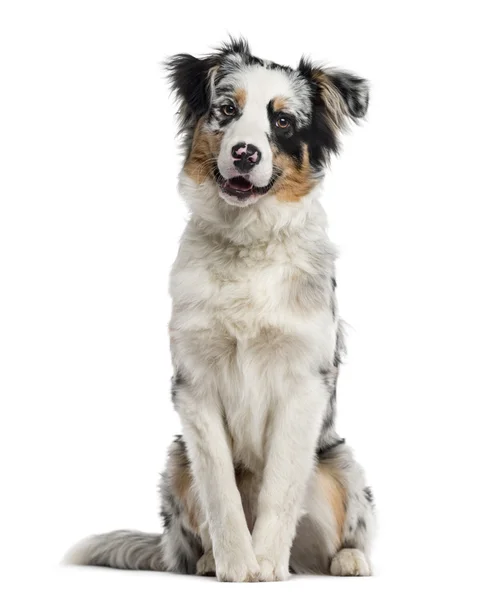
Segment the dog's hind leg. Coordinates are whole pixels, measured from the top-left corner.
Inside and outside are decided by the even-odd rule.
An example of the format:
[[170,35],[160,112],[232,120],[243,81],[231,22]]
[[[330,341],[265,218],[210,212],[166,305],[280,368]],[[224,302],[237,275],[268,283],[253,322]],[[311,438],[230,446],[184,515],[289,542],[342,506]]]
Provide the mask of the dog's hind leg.
[[308,489],[305,505],[305,513],[299,522],[296,537],[292,547],[290,565],[293,572],[329,574],[340,576],[366,576],[371,574],[369,552],[375,526],[375,517],[371,490],[365,484],[362,469],[354,460],[350,449],[343,443],[338,443],[319,453],[318,461]]
[[199,525],[202,521],[201,511],[193,490],[191,472],[185,446],[181,438],[177,438],[171,446],[166,470],[162,476],[161,487],[161,512],[164,529],[163,534],[150,534],[126,530],[116,531],[87,538],[71,549],[64,559],[66,563],[83,565],[104,566],[122,569],[169,571],[188,574],[195,574],[197,570],[197,563],[203,551],[203,539]]
[[193,484],[193,477],[183,437],[178,435],[171,445],[166,469],[163,474],[160,487],[161,497],[161,513],[164,523],[164,540],[163,551],[166,564],[176,566],[172,570],[185,573],[194,574],[200,571],[202,575],[211,572],[208,557],[211,552],[211,543],[205,517]]

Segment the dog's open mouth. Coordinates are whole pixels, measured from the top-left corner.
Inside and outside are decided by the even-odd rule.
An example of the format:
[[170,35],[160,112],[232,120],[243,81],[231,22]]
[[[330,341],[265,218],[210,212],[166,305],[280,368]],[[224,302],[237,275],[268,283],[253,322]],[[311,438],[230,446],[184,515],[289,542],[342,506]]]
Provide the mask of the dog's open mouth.
[[221,175],[218,169],[216,169],[214,175],[217,182],[223,192],[237,199],[242,201],[254,196],[260,196],[266,194],[273,186],[277,178],[277,174],[274,175],[266,186],[260,187],[256,186],[246,178],[242,176],[237,176],[232,178],[226,179]]
[[240,176],[225,180],[222,184],[222,189],[226,192],[239,198],[243,198],[249,196],[253,192],[254,188],[253,184],[245,178]]

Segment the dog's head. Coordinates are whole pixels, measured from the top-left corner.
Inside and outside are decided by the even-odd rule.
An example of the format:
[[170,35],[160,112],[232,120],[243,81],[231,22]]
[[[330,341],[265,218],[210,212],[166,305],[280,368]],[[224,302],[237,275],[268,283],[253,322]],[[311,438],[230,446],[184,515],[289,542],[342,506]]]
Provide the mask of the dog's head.
[[185,135],[186,157],[184,168],[187,175],[199,185],[208,182],[217,186],[219,196],[228,203],[237,206],[248,206],[271,192],[281,201],[297,201],[308,193],[318,180],[331,154],[339,151],[338,137],[349,119],[357,121],[366,114],[368,103],[368,86],[366,80],[346,72],[323,68],[302,59],[296,69],[262,60],[252,55],[246,41],[233,39],[214,54],[199,59],[187,54],[175,55],[167,63],[173,88],[179,99],[182,131]]

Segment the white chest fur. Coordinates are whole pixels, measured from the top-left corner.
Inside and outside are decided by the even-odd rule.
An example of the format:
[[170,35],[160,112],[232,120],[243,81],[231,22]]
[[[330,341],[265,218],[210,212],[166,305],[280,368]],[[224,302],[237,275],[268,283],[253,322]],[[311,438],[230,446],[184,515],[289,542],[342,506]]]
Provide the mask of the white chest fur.
[[218,395],[232,442],[233,455],[247,466],[256,468],[263,463],[267,433],[275,403],[281,401],[281,386],[290,378],[315,370],[330,357],[334,343],[335,325],[331,309],[332,295],[331,277],[334,255],[324,235],[316,241],[305,237],[297,236],[239,246],[198,231],[190,224],[185,234],[171,277],[171,293],[173,300],[173,312],[170,327],[172,353],[175,366],[193,374],[202,385],[209,386]]

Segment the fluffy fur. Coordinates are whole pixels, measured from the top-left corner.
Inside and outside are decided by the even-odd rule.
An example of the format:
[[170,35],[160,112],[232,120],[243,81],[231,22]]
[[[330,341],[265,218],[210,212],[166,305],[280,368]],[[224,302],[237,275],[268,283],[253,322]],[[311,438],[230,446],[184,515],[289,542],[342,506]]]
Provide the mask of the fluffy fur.
[[166,64],[179,101],[180,123],[186,154],[179,187],[191,213],[171,275],[170,290],[173,302],[170,331],[173,366],[172,400],[183,424],[183,434],[172,443],[161,485],[162,536],[120,531],[83,540],[69,555],[68,562],[133,569],[153,569],[195,574],[215,573],[223,581],[284,580],[292,572],[340,575],[370,575],[369,551],[374,527],[373,496],[346,442],[335,433],[336,385],[344,346],[336,299],[335,251],[326,234],[326,215],[318,200],[321,179],[330,155],[338,150],[339,135],[348,122],[364,117],[368,105],[367,81],[350,74],[313,65],[305,58],[295,70],[253,57],[245,41],[232,40],[215,53],[200,59],[187,55],[176,55]]

